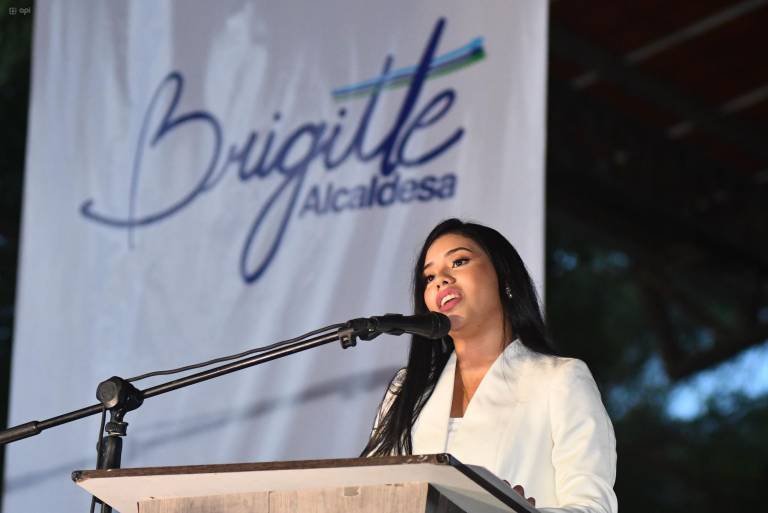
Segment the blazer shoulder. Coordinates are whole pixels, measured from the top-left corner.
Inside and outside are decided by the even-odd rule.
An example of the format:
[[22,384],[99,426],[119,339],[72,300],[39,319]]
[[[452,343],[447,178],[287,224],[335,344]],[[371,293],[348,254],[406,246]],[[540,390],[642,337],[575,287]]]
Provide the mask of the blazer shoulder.
[[568,388],[577,383],[585,383],[596,384],[589,368],[585,362],[576,358],[539,354],[534,354],[525,361],[524,372],[533,380],[551,389]]
[[553,367],[553,369],[558,378],[562,380],[568,381],[576,379],[582,379],[587,378],[592,381],[594,381],[593,376],[587,364],[582,360],[576,358],[564,357],[553,357],[555,361]]

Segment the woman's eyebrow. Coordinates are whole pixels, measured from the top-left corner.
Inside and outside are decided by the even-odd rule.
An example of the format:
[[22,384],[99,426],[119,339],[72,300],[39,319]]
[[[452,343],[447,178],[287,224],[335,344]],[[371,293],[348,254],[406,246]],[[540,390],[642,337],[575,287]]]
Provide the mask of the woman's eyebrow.
[[[444,258],[458,251],[463,250],[467,251],[471,253],[474,252],[470,249],[462,246],[463,247],[457,247],[452,249],[448,251],[444,254]],[[427,268],[428,267],[432,265],[432,262],[428,262],[430,263],[425,264],[422,270],[426,270]]]

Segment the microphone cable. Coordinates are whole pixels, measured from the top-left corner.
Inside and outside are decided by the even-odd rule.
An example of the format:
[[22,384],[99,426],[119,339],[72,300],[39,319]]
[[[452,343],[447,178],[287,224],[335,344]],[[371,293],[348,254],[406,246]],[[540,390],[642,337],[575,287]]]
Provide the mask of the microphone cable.
[[213,365],[219,363],[242,358],[250,355],[275,349],[327,331],[338,329],[346,325],[343,323],[337,323],[314,330],[294,338],[277,342],[269,345],[255,348],[238,353],[209,360],[176,368],[149,372],[127,379],[128,382],[134,382],[156,376],[175,374]]

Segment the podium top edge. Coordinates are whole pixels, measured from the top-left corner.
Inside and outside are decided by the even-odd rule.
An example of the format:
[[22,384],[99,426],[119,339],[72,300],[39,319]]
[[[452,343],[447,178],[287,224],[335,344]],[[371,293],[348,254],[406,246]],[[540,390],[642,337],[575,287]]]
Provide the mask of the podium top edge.
[[443,453],[439,454],[399,456],[309,460],[278,461],[268,462],[203,465],[126,468],[102,470],[76,470],[71,473],[72,480],[77,483],[92,479],[144,476],[158,476],[167,475],[241,472],[308,469],[326,469],[345,467],[363,467],[412,464],[436,464],[456,466],[462,466],[452,455]]

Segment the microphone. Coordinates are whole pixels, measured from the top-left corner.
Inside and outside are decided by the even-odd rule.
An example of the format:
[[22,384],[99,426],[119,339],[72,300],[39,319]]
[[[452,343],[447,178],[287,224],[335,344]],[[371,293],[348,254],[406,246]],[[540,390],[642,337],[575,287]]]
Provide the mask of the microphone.
[[446,315],[436,312],[405,316],[401,314],[389,314],[367,318],[354,319],[346,323],[346,327],[353,329],[356,335],[365,340],[369,340],[383,333],[397,335],[407,333],[424,337],[430,339],[438,339],[448,334],[451,328],[450,320]]

